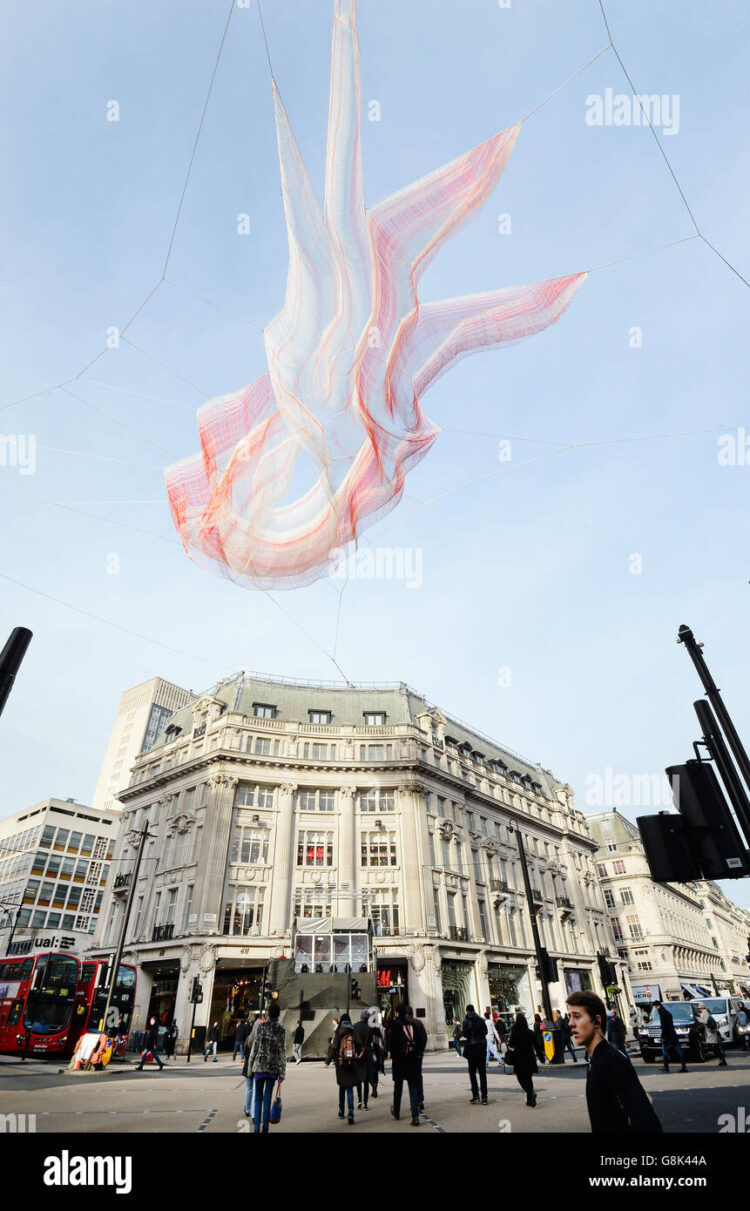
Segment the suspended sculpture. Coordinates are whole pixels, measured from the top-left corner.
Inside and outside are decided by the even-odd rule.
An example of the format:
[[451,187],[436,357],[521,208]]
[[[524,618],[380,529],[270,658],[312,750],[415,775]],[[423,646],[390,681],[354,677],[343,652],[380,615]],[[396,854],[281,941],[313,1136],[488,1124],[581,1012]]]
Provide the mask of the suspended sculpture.
[[211,400],[198,410],[201,453],[170,466],[165,474],[173,519],[187,551],[199,565],[250,586],[281,589],[306,584],[326,573],[332,556],[400,502],[407,472],[424,458],[441,430],[422,411],[421,398],[452,362],[476,350],[493,348],[533,335],[559,319],[586,275],[580,274],[458,298],[422,303],[417,296],[420,277],[443,243],[471,220],[499,181],[520,130],[520,122],[375,205],[365,207],[360,146],[360,85],[354,0],[335,0],[324,205],[319,206],[274,80],[273,97],[290,261],[284,307],[263,331],[269,372],[239,391]]

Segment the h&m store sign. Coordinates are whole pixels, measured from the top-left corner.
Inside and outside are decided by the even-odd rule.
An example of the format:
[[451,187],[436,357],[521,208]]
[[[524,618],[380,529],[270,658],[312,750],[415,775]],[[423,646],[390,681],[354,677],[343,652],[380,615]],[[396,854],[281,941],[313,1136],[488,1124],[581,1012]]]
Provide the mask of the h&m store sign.
[[64,933],[56,934],[45,933],[36,936],[19,939],[12,942],[8,949],[8,955],[22,955],[47,950],[82,954],[84,939],[90,944],[91,939],[89,934]]

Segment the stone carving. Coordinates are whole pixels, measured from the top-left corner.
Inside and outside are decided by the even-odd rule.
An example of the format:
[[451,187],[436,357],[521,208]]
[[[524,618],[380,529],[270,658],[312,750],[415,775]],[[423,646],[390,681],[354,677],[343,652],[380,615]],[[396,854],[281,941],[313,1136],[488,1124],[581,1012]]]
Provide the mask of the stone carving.
[[216,947],[208,944],[202,948],[200,956],[200,967],[202,971],[207,972],[211,970],[214,966],[216,961]]
[[167,826],[167,832],[171,834],[179,833],[183,834],[189,831],[195,823],[196,818],[194,813],[180,812],[169,820]]
[[289,782],[284,782],[279,787],[280,796],[286,796],[291,798],[298,789],[298,784]]
[[411,964],[415,972],[419,974],[424,969],[426,960],[424,945],[418,945],[410,948],[409,955]]
[[339,795],[343,804],[346,804],[353,799],[356,792],[354,787],[346,785],[339,788]]
[[183,974],[187,972],[191,964],[190,956],[187,947],[183,952],[181,957],[180,964],[181,970]]
[[239,778],[220,773],[210,775],[206,780],[206,784],[210,789],[215,790],[225,788],[233,789],[239,783]]
[[440,834],[444,840],[449,841],[456,833],[455,825],[450,821],[445,820],[440,822],[437,827]]

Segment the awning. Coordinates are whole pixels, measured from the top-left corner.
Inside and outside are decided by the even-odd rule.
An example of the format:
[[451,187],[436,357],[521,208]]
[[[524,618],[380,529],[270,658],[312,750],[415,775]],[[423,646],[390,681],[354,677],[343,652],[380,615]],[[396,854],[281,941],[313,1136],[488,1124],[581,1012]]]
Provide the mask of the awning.
[[687,992],[692,999],[702,999],[708,997],[712,997],[715,995],[712,991],[696,984],[682,983],[683,992]]
[[360,933],[367,933],[369,929],[369,919],[365,917],[339,917],[301,918],[297,917],[295,922],[297,934],[312,934],[323,935],[337,932]]

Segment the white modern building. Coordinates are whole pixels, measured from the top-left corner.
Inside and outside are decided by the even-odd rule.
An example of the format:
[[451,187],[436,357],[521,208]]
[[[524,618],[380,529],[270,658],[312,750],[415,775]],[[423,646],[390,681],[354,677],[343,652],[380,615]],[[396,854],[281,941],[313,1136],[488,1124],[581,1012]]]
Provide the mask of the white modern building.
[[[562,1007],[568,990],[600,986],[596,954],[617,958],[594,862],[596,846],[568,785],[429,704],[405,685],[356,687],[237,675],[170,717],[151,748],[136,758],[132,781],[116,790],[124,812],[116,854],[118,879],[108,891],[96,953],[111,953],[117,941],[132,875],[136,830],[147,820],[151,832],[134,892],[124,957],[139,967],[138,1018],[174,1016],[184,1041],[190,1025],[189,987],[195,975],[203,980],[204,998],[196,1023],[219,1020],[226,1040],[238,1015],[258,1007],[266,966],[271,958],[293,955],[299,921],[353,919],[371,921],[378,983],[383,1006],[405,998],[425,1021],[432,1048],[445,1046],[454,1016],[462,1014],[467,1003],[532,1014],[542,1002],[530,927],[530,908],[536,910],[543,946],[558,960],[559,982],[551,987],[553,1007]],[[518,854],[519,828],[528,854],[533,904],[527,902]]]
[[129,781],[131,767],[138,755],[149,750],[168,719],[174,712],[187,705],[195,695],[157,676],[123,693],[92,800],[93,808],[102,811],[119,810],[117,791]]
[[46,949],[62,950],[80,954],[90,945],[96,929],[119,826],[119,813],[98,812],[73,800],[50,798],[0,821],[0,954],[17,954]]
[[684,884],[653,883],[637,826],[615,809],[586,817],[598,846],[596,854],[597,870],[619,954],[626,964],[635,1002],[645,1007],[658,997],[664,1000],[679,999],[694,989],[694,995],[709,995],[716,990],[750,995],[750,968],[745,959],[750,950],[747,911],[731,904],[716,884],[707,881]]

